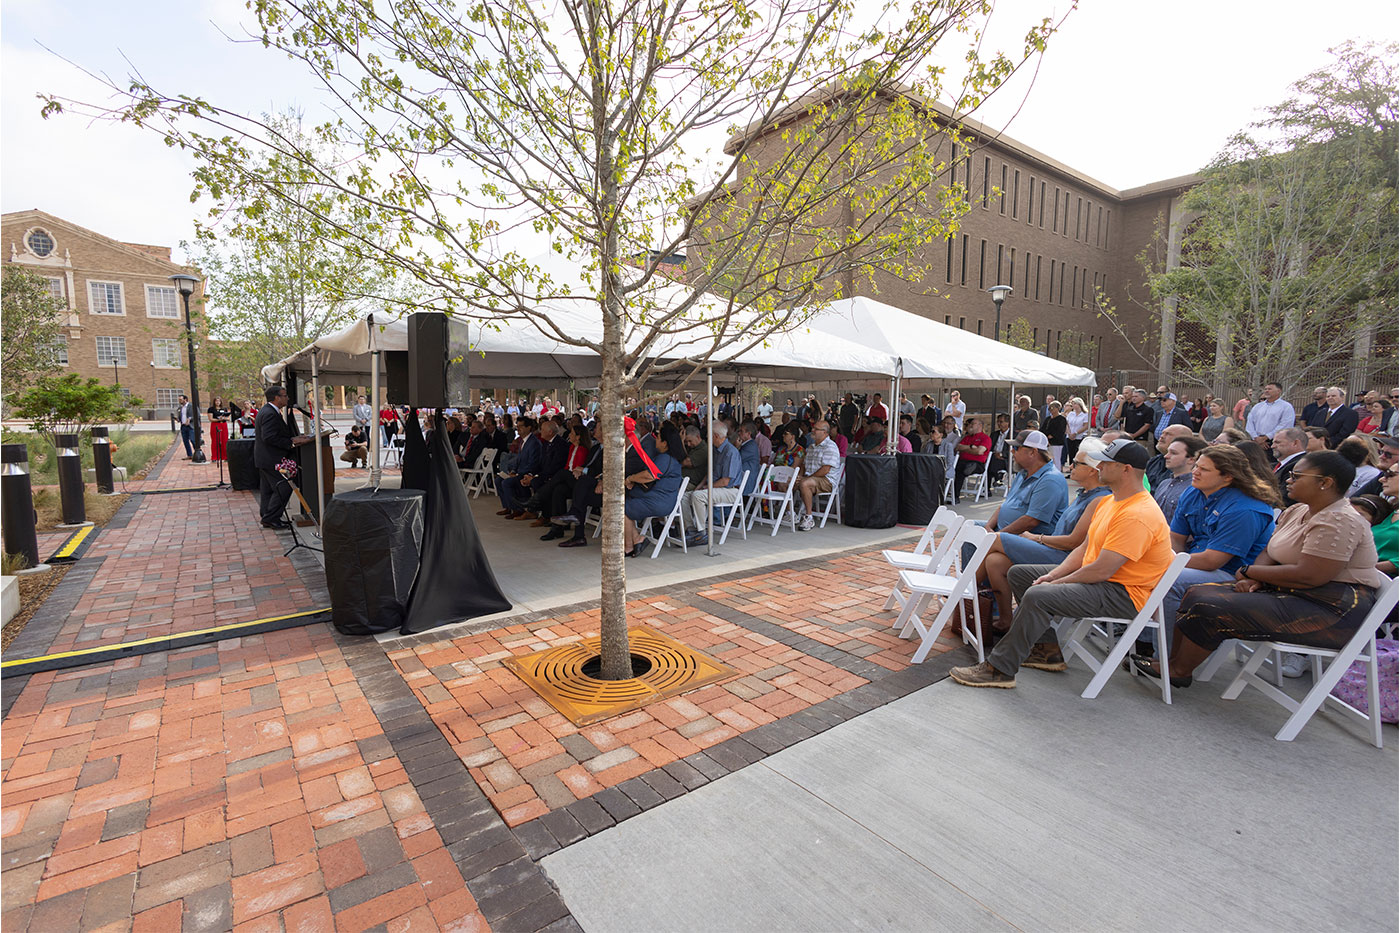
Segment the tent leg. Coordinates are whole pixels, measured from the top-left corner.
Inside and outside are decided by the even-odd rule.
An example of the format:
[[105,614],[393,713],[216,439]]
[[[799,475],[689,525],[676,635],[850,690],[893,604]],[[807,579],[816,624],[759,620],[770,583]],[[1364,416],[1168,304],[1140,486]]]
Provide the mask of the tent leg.
[[377,490],[380,484],[382,475],[381,460],[381,429],[379,423],[380,399],[379,401],[381,360],[373,312],[367,316],[367,325],[369,329],[369,345],[371,353],[371,403],[374,413],[370,435],[371,451],[371,469],[367,488]]
[[320,529],[325,510],[323,454],[321,448],[323,433],[323,400],[319,392],[317,349],[313,348],[311,356],[313,394],[314,401],[312,411],[314,415],[315,435],[315,458],[317,489],[317,523],[314,533],[316,537],[320,537]]
[[708,468],[706,494],[706,554],[711,557],[716,556],[714,543],[713,502],[712,494],[714,479],[714,459],[713,432],[715,420],[715,393],[712,367],[707,367],[707,403],[706,407],[707,423],[707,431],[705,442],[710,447],[707,458]]

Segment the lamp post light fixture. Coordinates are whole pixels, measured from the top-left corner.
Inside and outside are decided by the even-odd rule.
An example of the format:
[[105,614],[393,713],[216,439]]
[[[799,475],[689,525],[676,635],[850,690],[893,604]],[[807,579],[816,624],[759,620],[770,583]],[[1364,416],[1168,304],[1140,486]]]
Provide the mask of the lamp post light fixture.
[[200,401],[198,389],[193,328],[190,310],[190,298],[200,280],[196,276],[180,273],[169,277],[175,284],[183,300],[190,374],[191,424],[193,436],[194,451],[191,457],[191,463],[206,463],[206,457],[202,449],[202,427],[200,421]]
[[1003,301],[1013,292],[1011,285],[999,284],[993,286],[987,290],[991,295],[995,305],[996,313],[994,332],[994,339],[1000,342],[1000,324]]

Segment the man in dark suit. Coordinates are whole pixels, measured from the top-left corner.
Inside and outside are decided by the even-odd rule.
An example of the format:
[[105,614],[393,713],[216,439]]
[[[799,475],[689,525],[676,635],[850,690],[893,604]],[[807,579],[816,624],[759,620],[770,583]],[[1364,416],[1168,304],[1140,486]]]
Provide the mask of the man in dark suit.
[[259,410],[255,420],[254,463],[260,474],[261,522],[265,528],[286,528],[289,523],[281,516],[293,491],[290,482],[276,470],[277,464],[292,453],[294,448],[310,441],[309,435],[295,435],[280,411],[288,404],[288,396],[285,388],[279,385],[265,389],[266,404]]
[[1345,405],[1345,392],[1338,386],[1328,388],[1325,398],[1325,407],[1316,411],[1309,422],[1310,426],[1322,428],[1328,432],[1327,447],[1333,450],[1343,440],[1356,431],[1359,423],[1359,417],[1355,411]]
[[1274,434],[1272,448],[1274,454],[1279,458],[1274,470],[1275,476],[1286,507],[1295,504],[1288,494],[1288,481],[1298,460],[1305,451],[1308,437],[1302,429],[1295,427],[1279,430]]
[[[525,515],[523,500],[531,494],[529,487],[533,482],[534,474],[538,472],[543,451],[540,435],[535,432],[535,422],[526,416],[522,416],[515,422],[524,439],[512,470],[498,476],[497,489],[503,507],[497,514],[509,520]],[[541,427],[541,430],[553,430]]]

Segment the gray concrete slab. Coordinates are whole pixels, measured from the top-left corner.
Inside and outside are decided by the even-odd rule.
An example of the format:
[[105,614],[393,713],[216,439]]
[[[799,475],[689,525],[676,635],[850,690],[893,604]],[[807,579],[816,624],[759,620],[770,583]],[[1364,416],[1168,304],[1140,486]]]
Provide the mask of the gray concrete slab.
[[1090,675],[1074,669],[1063,675],[1025,672],[1016,691],[966,689],[945,681],[815,737],[748,769],[548,857],[543,864],[588,933],[649,929],[901,929],[978,928],[1003,922],[1027,930],[1396,930],[1397,788],[1396,729],[1386,727],[1386,750],[1375,750],[1336,717],[1321,713],[1292,744],[1272,739],[1287,713],[1255,693],[1229,703],[1218,698],[1229,678],[1185,691],[1170,708],[1125,674],[1093,702],[1077,697]]

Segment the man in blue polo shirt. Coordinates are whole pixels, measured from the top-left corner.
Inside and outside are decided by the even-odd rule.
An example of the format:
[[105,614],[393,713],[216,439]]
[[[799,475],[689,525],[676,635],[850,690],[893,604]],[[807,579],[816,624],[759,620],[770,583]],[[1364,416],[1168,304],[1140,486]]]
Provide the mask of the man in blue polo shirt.
[[715,505],[724,505],[736,502],[740,495],[739,483],[742,477],[742,459],[738,450],[727,440],[728,428],[725,422],[715,421],[712,428],[713,460],[713,489],[707,490],[702,483],[692,492],[687,495],[689,510],[693,519],[692,530],[687,539],[689,545],[704,544],[708,538],[706,514],[711,502]]
[[1049,533],[1068,504],[1068,488],[1065,476],[1055,468],[1048,451],[1049,445],[1045,434],[1037,430],[1020,432],[1011,443],[1013,460],[1019,471],[1013,480],[1004,501],[987,523],[988,530],[1016,534],[1024,532]]
[[1189,552],[1192,557],[1164,599],[1163,614],[1168,630],[1168,642],[1180,601],[1189,587],[1202,583],[1233,581],[1236,569],[1251,562],[1266,548],[1274,526],[1274,504],[1255,496],[1276,494],[1253,475],[1246,456],[1231,445],[1212,445],[1199,452],[1192,473],[1192,487],[1182,493],[1170,524],[1172,548],[1177,552]]

